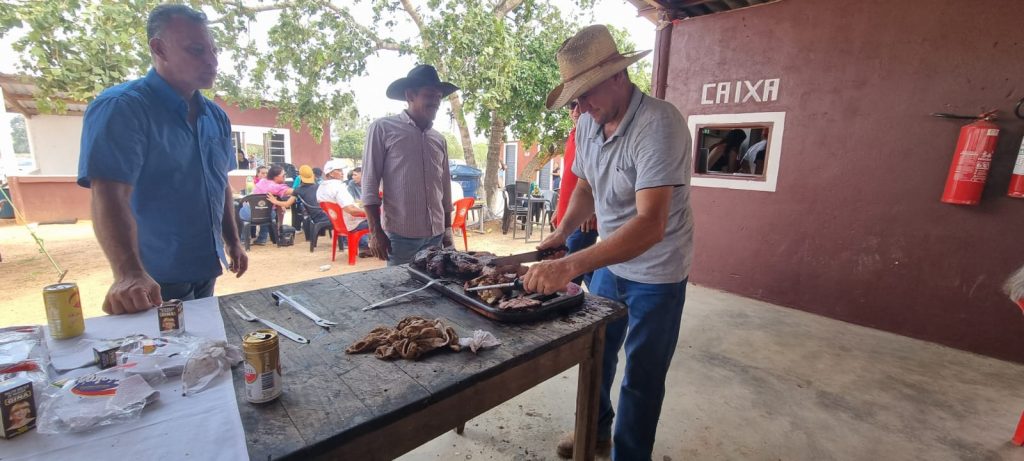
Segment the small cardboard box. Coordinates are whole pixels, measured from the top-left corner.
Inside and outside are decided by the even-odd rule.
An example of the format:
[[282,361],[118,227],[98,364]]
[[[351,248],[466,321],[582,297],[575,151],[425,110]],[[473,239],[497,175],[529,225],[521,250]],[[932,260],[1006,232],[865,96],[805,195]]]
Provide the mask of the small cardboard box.
[[0,420],[0,436],[9,439],[35,428],[36,424],[36,408],[32,382],[24,378],[14,378],[0,383]]

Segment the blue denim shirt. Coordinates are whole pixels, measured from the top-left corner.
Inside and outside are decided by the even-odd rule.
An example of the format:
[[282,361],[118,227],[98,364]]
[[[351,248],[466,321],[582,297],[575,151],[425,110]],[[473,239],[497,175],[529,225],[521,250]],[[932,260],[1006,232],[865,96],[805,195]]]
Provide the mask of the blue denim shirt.
[[150,70],[146,77],[106,89],[90,104],[85,112],[79,163],[78,184],[89,188],[92,179],[109,180],[132,185],[131,209],[136,221],[140,256],[145,270],[159,283],[196,282],[220,276],[224,253],[221,234],[228,171],[236,168],[230,122],[223,110],[202,95],[195,131],[187,121],[188,105],[155,70]]

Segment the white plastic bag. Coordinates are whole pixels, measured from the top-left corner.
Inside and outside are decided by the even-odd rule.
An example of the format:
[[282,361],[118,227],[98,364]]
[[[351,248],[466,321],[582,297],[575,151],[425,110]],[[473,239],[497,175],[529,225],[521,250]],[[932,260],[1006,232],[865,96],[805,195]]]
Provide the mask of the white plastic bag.
[[239,348],[222,340],[200,339],[193,346],[190,352],[182,374],[182,385],[183,395],[192,395],[206,389],[215,378],[225,372],[229,372],[232,367],[239,364],[242,360],[242,354]]
[[39,413],[38,432],[50,434],[85,431],[96,427],[127,422],[139,418],[145,406],[159,398],[159,392],[154,389],[139,375],[125,376],[125,366],[119,366],[80,377],[68,381],[59,389],[51,388],[44,392],[46,398],[42,399]]
[[502,343],[490,332],[482,330],[474,330],[472,337],[459,337],[459,345],[464,348],[469,347],[472,352],[475,353],[480,349],[497,346]]

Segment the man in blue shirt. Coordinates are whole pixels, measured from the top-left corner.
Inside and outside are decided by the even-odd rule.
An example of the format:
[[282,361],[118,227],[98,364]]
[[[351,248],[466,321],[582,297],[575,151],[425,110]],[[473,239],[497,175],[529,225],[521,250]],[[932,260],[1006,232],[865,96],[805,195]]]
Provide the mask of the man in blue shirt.
[[95,232],[114,273],[114,280],[102,307],[109,315],[142,311],[169,299],[191,299],[212,296],[215,279],[222,273],[221,260],[239,277],[247,270],[247,257],[239,242],[227,172],[237,167],[227,114],[197,90],[211,88],[217,74],[217,50],[207,27],[205,14],[185,6],[164,4],[153,9],[146,25],[153,65],[146,77],[106,89],[90,104],[85,114],[79,164],[78,184],[92,189],[92,214]]

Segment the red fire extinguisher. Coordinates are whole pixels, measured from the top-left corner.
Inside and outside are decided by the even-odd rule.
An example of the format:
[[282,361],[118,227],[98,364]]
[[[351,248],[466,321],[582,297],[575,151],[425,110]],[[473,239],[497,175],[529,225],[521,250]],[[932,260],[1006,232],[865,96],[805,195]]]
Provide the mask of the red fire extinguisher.
[[[1024,198],[1024,140],[1023,138],[1021,144],[1012,174],[1007,194],[1009,197],[1018,198]],[[1021,111],[1024,97],[1016,104],[1015,113],[1018,118],[1024,120],[1024,115]],[[1021,308],[1024,309],[1024,303]]]
[[980,201],[998,139],[999,129],[993,122],[995,110],[976,117],[960,116],[948,114],[932,114],[939,117],[977,119],[976,121],[962,127],[947,178],[941,200],[945,203],[961,205],[977,205]]

